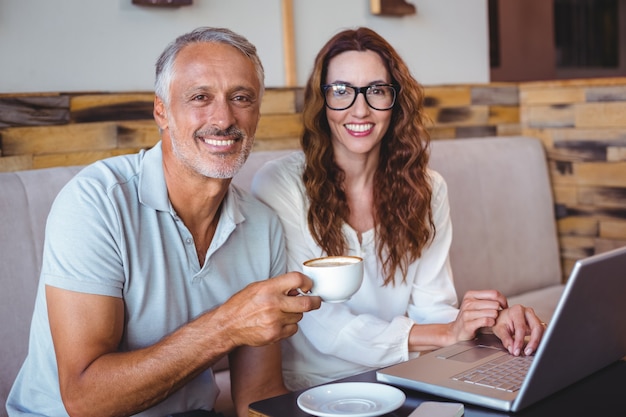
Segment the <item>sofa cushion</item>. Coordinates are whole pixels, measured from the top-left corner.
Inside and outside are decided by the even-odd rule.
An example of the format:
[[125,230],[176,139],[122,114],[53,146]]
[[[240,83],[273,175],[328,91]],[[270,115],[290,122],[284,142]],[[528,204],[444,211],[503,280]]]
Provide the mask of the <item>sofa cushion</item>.
[[[7,173],[0,173],[0,277],[2,281],[2,289],[0,293],[0,316],[3,324],[0,328],[0,358],[2,358],[2,370],[0,374],[0,403],[4,405],[9,391],[27,352],[29,330],[39,276],[43,244],[45,221],[53,200],[62,186],[79,171],[80,167],[63,167],[40,170],[35,170]],[[0,415],[6,413],[3,406]]]
[[453,239],[450,256],[459,299],[469,289],[497,289],[513,299],[523,293],[533,292],[534,296],[525,299],[532,308],[541,306],[542,318],[547,321],[555,308],[562,286],[562,274],[552,192],[545,153],[542,144],[538,139],[526,137],[498,137],[446,140],[439,140],[432,143],[431,166],[445,178],[448,184],[453,228]]
[[540,319],[547,323],[551,320],[557,304],[563,292],[564,288],[564,284],[555,285],[517,295],[508,298],[509,305],[521,304],[527,306],[531,306]]
[[[558,243],[551,190],[543,147],[537,139],[522,137],[499,137],[494,138],[439,140],[432,142],[431,166],[443,175],[448,184],[454,234],[450,257],[460,298],[469,289],[497,288],[510,298],[511,304],[520,302],[535,308],[542,319],[548,321],[563,289]],[[29,327],[39,275],[46,217],[53,200],[60,189],[82,167],[62,167],[0,174],[0,278],[3,286],[0,292],[0,314],[4,322],[0,328],[0,357],[2,368],[0,375],[0,404],[4,403],[27,351]],[[264,162],[284,155],[294,150],[255,151],[232,182],[248,190],[254,173]],[[222,391],[218,403],[228,414],[232,414],[227,363],[225,359],[213,368]],[[0,417],[6,416],[6,411],[1,407]]]
[[[537,138],[523,137],[487,137],[481,138],[438,140],[432,141],[430,166],[441,174],[447,182],[453,228],[453,238],[450,257],[459,299],[470,289],[498,289],[508,297],[511,304],[523,303],[534,308],[543,320],[549,321],[563,288],[559,249],[551,187],[545,152],[541,142]],[[248,161],[234,179],[235,183],[248,190],[253,174],[266,161],[288,154],[294,150],[252,152]]]

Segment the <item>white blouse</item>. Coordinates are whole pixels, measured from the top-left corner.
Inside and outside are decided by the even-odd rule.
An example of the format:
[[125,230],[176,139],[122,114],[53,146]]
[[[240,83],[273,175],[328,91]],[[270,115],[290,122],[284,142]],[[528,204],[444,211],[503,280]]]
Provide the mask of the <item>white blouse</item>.
[[[433,194],[432,205],[436,234],[431,244],[423,250],[421,258],[409,265],[406,282],[402,282],[401,271],[397,271],[394,285],[383,286],[382,264],[376,255],[375,234],[373,229],[363,233],[361,243],[354,229],[344,222],[343,231],[349,246],[349,254],[364,258],[364,279],[361,287],[351,299],[343,303],[323,303],[320,309],[306,313],[300,322],[298,333],[283,342],[283,374],[288,388],[294,390],[301,389],[397,363],[409,359],[408,340],[410,330],[414,323],[447,323],[454,320],[458,314],[456,293],[448,256],[452,238],[452,229],[446,183],[439,173],[431,170]],[[302,271],[302,261],[326,255],[310,234],[307,221],[308,201],[301,176],[304,165],[304,153],[296,152],[280,159],[266,163],[253,178],[252,193],[278,214],[285,231],[288,265],[288,270]]]

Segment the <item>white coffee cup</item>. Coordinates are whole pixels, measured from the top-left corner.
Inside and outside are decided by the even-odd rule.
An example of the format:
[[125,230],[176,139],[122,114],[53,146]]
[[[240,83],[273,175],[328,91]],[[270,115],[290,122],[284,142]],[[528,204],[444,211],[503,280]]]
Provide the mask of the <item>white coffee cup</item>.
[[327,256],[308,260],[303,263],[303,273],[309,277],[313,282],[313,286],[310,292],[305,294],[319,296],[326,302],[336,303],[348,300],[360,287],[363,280],[363,259],[355,256]]

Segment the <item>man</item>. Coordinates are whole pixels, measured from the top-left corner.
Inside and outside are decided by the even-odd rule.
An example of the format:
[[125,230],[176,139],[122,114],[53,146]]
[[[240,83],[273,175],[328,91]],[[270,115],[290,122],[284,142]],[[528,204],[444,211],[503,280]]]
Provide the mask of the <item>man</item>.
[[238,414],[247,416],[247,405],[253,401],[285,392],[280,369],[280,344],[276,342],[295,333],[303,313],[320,307],[319,297],[294,297],[295,289],[310,290],[311,280],[299,273],[285,273],[286,263],[282,231],[273,212],[229,183],[249,155],[260,114],[264,74],[253,44],[226,29],[200,28],[173,41],[157,61],[154,116],[163,140],[149,151],[101,161],[85,169],[62,190],[54,204],[48,220],[41,277],[32,326],[29,353],[7,401],[8,415],[164,416],[196,410],[211,410],[218,392],[210,367],[228,353],[231,367],[232,391]]

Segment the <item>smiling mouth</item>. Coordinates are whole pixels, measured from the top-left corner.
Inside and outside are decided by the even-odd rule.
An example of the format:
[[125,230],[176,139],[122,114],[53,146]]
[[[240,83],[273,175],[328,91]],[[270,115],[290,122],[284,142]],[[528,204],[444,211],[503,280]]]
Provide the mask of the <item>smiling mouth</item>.
[[229,146],[234,145],[236,141],[232,139],[210,139],[204,138],[203,141],[205,143],[212,146]]
[[374,124],[370,123],[367,123],[363,124],[346,124],[345,126],[348,130],[360,133],[368,131],[372,129],[374,125]]
[[228,147],[245,138],[244,134],[240,129],[235,126],[231,126],[226,129],[208,128],[199,130],[194,133],[195,138],[202,141],[209,146],[222,147]]

